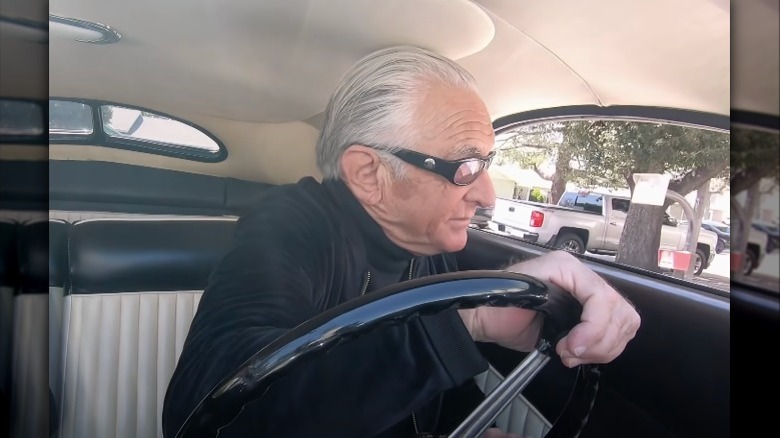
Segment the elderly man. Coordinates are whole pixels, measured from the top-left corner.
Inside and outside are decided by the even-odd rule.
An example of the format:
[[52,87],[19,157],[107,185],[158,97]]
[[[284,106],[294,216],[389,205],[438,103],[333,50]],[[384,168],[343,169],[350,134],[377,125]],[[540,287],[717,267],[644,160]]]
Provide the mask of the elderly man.
[[[201,301],[165,399],[163,425],[166,436],[173,436],[190,412],[208,392],[258,350],[297,325],[334,306],[408,279],[458,270],[452,253],[465,247],[469,222],[477,207],[493,205],[495,194],[486,171],[493,157],[494,134],[488,110],[477,93],[473,78],[454,62],[430,52],[409,46],[378,51],[360,61],[343,79],[327,105],[324,124],[317,147],[317,161],[323,175],[322,184],[311,178],[270,190],[251,212],[240,219],[232,248],[214,272]],[[542,323],[535,312],[516,308],[481,308],[423,317],[346,343],[274,384],[260,401],[250,405],[219,436],[276,436],[339,437],[410,436],[451,431],[452,419],[442,410],[474,376],[488,368],[474,341],[493,342],[518,350],[531,351]],[[582,322],[557,344],[557,350],[566,366],[613,361],[633,338],[639,326],[639,315],[619,294],[571,255],[555,252],[509,268],[550,281],[571,292],[583,305]]]

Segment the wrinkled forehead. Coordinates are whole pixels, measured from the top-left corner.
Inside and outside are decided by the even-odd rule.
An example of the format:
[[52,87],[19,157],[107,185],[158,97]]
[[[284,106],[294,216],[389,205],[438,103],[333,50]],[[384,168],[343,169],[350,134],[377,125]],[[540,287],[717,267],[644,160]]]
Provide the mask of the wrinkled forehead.
[[474,91],[449,87],[432,87],[426,94],[419,107],[416,116],[420,123],[422,143],[418,145],[420,152],[452,159],[485,156],[494,148],[494,131],[488,111],[484,102]]

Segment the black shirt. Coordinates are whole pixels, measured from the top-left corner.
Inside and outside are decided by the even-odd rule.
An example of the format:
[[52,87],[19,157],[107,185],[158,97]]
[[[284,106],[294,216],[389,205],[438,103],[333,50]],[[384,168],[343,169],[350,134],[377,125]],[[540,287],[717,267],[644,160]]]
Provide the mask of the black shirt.
[[[392,243],[340,180],[320,183],[309,177],[300,182],[271,189],[238,223],[231,248],[213,272],[202,297],[163,403],[163,433],[172,438],[199,401],[257,351],[290,329],[333,306],[407,279],[457,270],[454,257],[449,254],[418,258]],[[436,315],[419,317],[406,323],[375,332],[342,345],[276,382],[261,399],[247,406],[237,419],[219,433],[221,437],[241,436],[330,437],[415,436],[410,414],[414,412],[420,430],[427,432],[451,426],[454,421],[438,408],[451,405],[442,396],[474,395],[473,377],[488,368],[455,309]]]

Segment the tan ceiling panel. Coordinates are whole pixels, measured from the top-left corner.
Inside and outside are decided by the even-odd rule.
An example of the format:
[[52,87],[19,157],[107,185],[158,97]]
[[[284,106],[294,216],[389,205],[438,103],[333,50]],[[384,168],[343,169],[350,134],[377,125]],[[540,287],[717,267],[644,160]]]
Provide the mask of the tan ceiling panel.
[[52,14],[97,22],[111,26],[123,36],[118,43],[102,46],[79,43],[64,35],[51,34],[50,89],[54,95],[103,98],[152,107],[167,112],[191,111],[195,107],[204,114],[238,120],[262,122],[283,122],[306,119],[322,111],[332,90],[347,68],[360,58],[379,48],[399,44],[422,45],[455,58],[478,52],[493,39],[493,23],[479,7],[465,0],[407,0],[388,2],[293,0],[270,2],[231,0],[212,2],[138,0],[133,2],[66,1],[56,0],[50,3]]
[[780,22],[778,18],[780,3],[776,0],[740,0],[740,7],[733,10],[732,55],[733,68],[732,87],[732,107],[749,111],[776,115],[780,114],[780,79],[777,75],[780,70]]
[[481,93],[494,119],[507,115],[525,111],[567,105],[575,105],[598,104],[597,99],[587,85],[576,73],[532,39],[495,16],[496,24],[496,36],[491,44],[483,51],[460,60],[459,63],[472,72],[478,81]]
[[691,0],[683,2],[676,0],[630,1],[595,0],[575,2],[563,0],[538,1],[523,1],[479,0],[480,4],[537,42],[574,71],[585,81],[604,105],[639,105],[671,107],[725,114],[729,113],[730,60],[729,37],[730,19],[727,1]]
[[46,83],[47,83],[47,52],[48,46],[35,40],[35,37],[25,32],[25,36],[19,36],[17,32],[2,30],[0,34],[0,51],[3,55],[4,62],[0,63],[0,95],[5,98],[37,99],[44,100],[48,98]]

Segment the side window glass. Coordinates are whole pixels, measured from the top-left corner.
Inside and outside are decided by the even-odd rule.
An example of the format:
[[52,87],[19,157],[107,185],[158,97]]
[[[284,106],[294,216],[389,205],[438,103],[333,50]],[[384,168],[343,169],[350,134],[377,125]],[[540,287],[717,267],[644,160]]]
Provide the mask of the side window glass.
[[36,137],[44,134],[43,117],[43,109],[38,102],[7,99],[0,99],[0,138],[29,137]]
[[564,196],[559,203],[559,205],[570,208],[589,212],[601,214],[603,209],[603,196],[595,194],[575,193],[571,193]]
[[622,199],[614,198],[612,200],[612,210],[616,212],[620,212],[626,214],[627,214],[630,206],[630,201]]
[[57,100],[49,100],[49,122],[48,126],[50,139],[65,139],[82,136],[87,136],[92,134],[94,130],[93,123],[93,115],[92,108],[88,105],[80,102]]
[[75,101],[60,99],[49,99],[49,144],[69,144],[92,145],[145,152],[198,161],[216,162],[224,160],[227,154],[226,147],[211,134],[194,124],[151,111],[89,100]]
[[[536,187],[545,189],[546,202],[562,208],[552,208],[530,204],[518,204],[512,214],[496,209],[489,230],[494,229],[521,240],[526,236],[530,244],[577,251],[582,254],[664,275],[679,275],[658,259],[659,250],[683,252],[687,247],[687,223],[693,221],[679,203],[661,205],[631,204],[635,176],[639,173],[661,173],[669,176],[669,189],[682,195],[702,220],[728,224],[732,211],[729,204],[732,154],[730,131],[698,127],[693,124],[677,124],[659,120],[621,120],[605,118],[589,119],[581,117],[530,122],[497,129],[495,149],[497,153],[489,172],[497,193],[507,193],[499,197],[512,198],[513,193],[528,193]],[[686,280],[710,288],[730,290],[730,259],[715,233],[702,229],[691,255],[693,274],[684,276]],[[565,237],[587,235],[587,245],[569,245]],[[777,215],[767,211],[766,217],[770,223]],[[637,212],[629,217],[629,208]],[[610,216],[603,214],[605,205]]]
[[588,211],[594,213],[602,214],[603,210],[603,196],[594,196],[592,197],[588,197],[584,199],[583,207],[585,211]]
[[198,151],[208,154],[218,154],[220,150],[219,144],[213,139],[195,127],[159,114],[113,105],[102,105],[100,109],[102,128],[106,135],[112,138],[156,146],[160,148],[168,148],[174,150],[187,150]]

